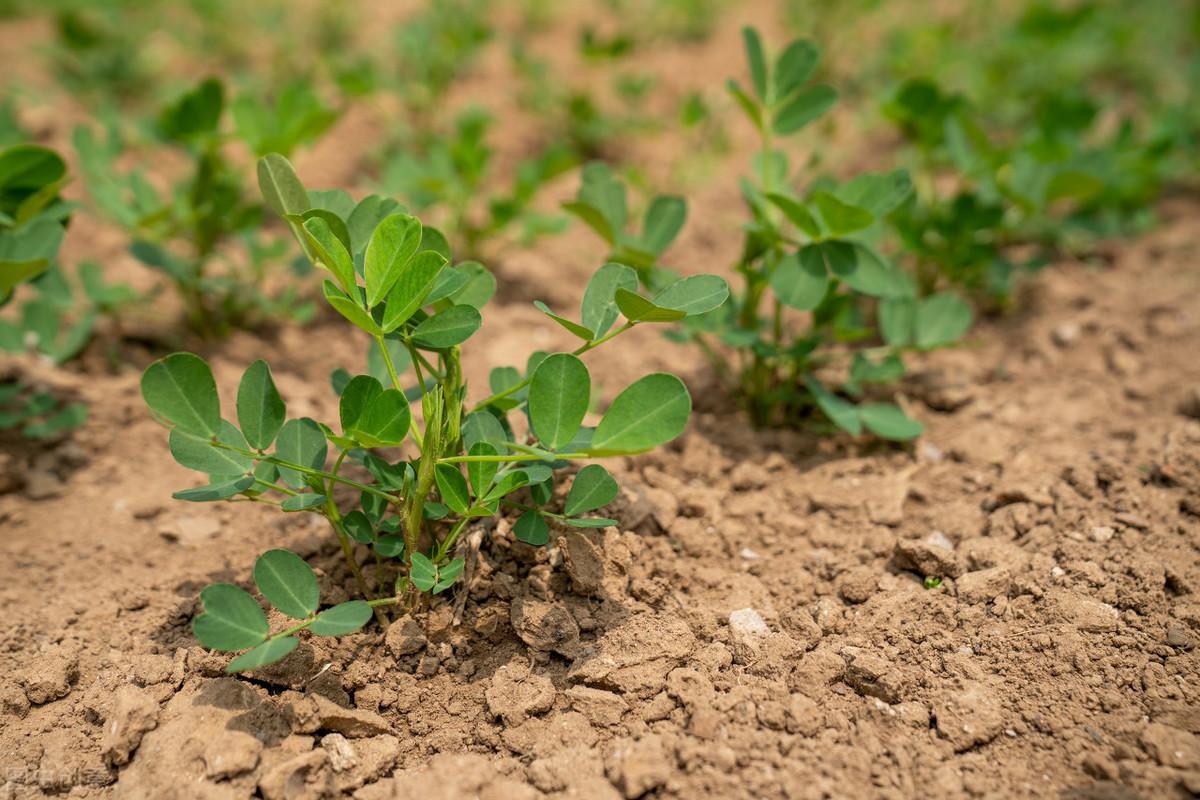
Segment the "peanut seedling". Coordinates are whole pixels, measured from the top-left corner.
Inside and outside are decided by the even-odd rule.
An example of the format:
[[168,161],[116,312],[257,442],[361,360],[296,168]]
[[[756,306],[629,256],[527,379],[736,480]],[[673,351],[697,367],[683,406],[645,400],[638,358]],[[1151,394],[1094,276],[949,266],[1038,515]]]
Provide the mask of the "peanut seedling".
[[[538,307],[582,341],[573,351],[531,356],[523,372],[511,366],[492,370],[490,396],[468,408],[460,351],[482,325],[481,311],[495,290],[495,278],[477,262],[453,263],[444,237],[383,198],[371,195],[355,204],[343,192],[307,192],[284,157],[272,154],[259,161],[259,181],[267,204],[288,222],[311,261],[331,274],[322,287],[326,300],[345,319],[372,339],[385,382],[370,374],[338,373],[339,421],[329,425],[310,418],[291,418],[265,361],[249,365],[238,388],[234,422],[223,416],[212,370],[199,356],[179,352],[152,364],[142,377],[142,393],[153,414],[170,428],[170,450],[178,463],[207,475],[209,484],[174,495],[188,501],[246,500],[326,517],[364,599],[321,612],[306,565],[283,550],[264,554],[254,572],[262,596],[299,623],[271,634],[255,600],[239,588],[223,585],[206,588],[193,631],[204,645],[224,651],[249,650],[229,665],[231,672],[279,660],[295,645],[294,633],[307,627],[315,633],[350,633],[388,606],[409,612],[426,596],[449,590],[465,567],[455,548],[467,526],[509,508],[521,512],[513,528],[517,538],[535,546],[549,542],[549,520],[577,528],[615,524],[611,519],[589,516],[616,498],[617,483],[603,466],[590,463],[576,474],[560,510],[554,490],[570,460],[641,453],[671,440],[683,432],[692,403],[681,380],[664,372],[647,375],[620,391],[594,427],[584,425],[591,398],[591,375],[580,357],[641,324],[682,319],[716,309],[729,295],[722,279],[696,275],[667,287],[652,301],[638,294],[634,269],[607,263],[590,279],[577,322]],[[372,553],[373,581],[360,565],[356,544]],[[353,505],[334,495],[338,487],[355,491]],[[405,447],[412,457],[391,460],[385,452]],[[358,478],[344,474],[350,463],[360,466]]]

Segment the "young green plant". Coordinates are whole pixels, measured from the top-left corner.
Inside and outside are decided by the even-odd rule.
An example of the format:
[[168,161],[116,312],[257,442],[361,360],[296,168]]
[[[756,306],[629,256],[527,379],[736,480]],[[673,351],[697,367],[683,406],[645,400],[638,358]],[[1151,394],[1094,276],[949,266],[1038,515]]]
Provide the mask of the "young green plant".
[[[349,632],[368,621],[366,608],[412,610],[427,596],[449,590],[465,567],[456,547],[469,525],[507,510],[520,511],[513,532],[531,546],[549,542],[549,522],[587,528],[615,523],[592,514],[616,498],[617,483],[603,466],[591,463],[577,472],[561,507],[555,490],[572,460],[643,453],[682,433],[692,404],[681,380],[664,372],[647,375],[618,393],[594,427],[585,424],[592,396],[591,376],[581,356],[639,325],[679,320],[717,308],[729,293],[720,278],[702,275],[681,281],[651,302],[637,293],[637,274],[629,267],[607,264],[590,279],[577,322],[538,307],[581,341],[571,352],[532,354],[523,371],[509,366],[491,372],[491,396],[468,406],[460,352],[482,325],[481,311],[496,289],[495,277],[476,262],[454,263],[444,236],[382,197],[370,196],[356,203],[343,192],[308,192],[284,157],[270,154],[258,163],[259,180],[267,205],[287,221],[314,264],[329,272],[322,293],[334,310],[373,341],[379,375],[336,372],[333,383],[340,394],[338,420],[330,425],[307,417],[291,418],[266,362],[253,362],[242,376],[232,417],[223,414],[213,373],[203,358],[178,352],[150,365],[142,379],[142,393],[154,416],[169,427],[171,453],[180,464],[207,475],[208,484],[174,495],[188,501],[242,500],[323,516],[334,532],[364,605],[321,611],[302,562],[276,552],[254,576],[264,597],[298,622],[272,634],[264,625],[253,599],[228,587],[206,589],[194,632],[206,647],[249,651],[229,665],[232,671],[260,666],[286,655],[298,630]],[[363,568],[357,547],[366,548],[372,563]],[[320,623],[335,616],[341,628]]]

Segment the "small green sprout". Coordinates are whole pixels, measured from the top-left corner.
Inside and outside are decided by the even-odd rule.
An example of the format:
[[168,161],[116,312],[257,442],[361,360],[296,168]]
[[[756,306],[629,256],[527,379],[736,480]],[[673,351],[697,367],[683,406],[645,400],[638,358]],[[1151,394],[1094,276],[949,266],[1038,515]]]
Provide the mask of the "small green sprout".
[[927,590],[931,590],[936,589],[942,586],[943,580],[940,576],[926,576],[923,581],[923,587]]

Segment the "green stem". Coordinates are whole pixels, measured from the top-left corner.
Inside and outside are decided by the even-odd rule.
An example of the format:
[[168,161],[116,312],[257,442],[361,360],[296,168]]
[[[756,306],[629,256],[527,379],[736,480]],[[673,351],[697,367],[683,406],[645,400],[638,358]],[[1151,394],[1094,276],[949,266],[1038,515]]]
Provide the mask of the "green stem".
[[[308,628],[316,621],[317,617],[316,615],[299,623],[291,627],[270,635],[266,641],[271,641],[295,634]],[[365,601],[372,609],[376,609],[391,605],[398,605],[402,602],[399,597],[389,597],[369,600]]]
[[235,452],[259,462],[267,462],[315,477],[330,480],[350,486],[379,497],[391,503],[399,502],[396,497],[371,486],[321,470],[297,464],[253,450],[249,450],[229,445],[214,439],[209,441],[210,446]]
[[464,517],[457,522],[447,537],[439,545],[435,560],[435,564],[440,564],[451,547],[456,541],[462,531],[470,521],[471,517]]
[[403,393],[403,388],[392,358],[386,344],[386,341],[383,335],[378,335],[373,338],[375,338],[381,352],[383,360],[391,380],[395,389]]
[[555,453],[551,459],[544,455],[520,455],[506,454],[496,455],[454,456],[437,459],[437,463],[453,464],[458,463],[500,463],[534,461],[545,461],[557,459],[588,458],[592,455],[586,452],[576,452],[574,453]]

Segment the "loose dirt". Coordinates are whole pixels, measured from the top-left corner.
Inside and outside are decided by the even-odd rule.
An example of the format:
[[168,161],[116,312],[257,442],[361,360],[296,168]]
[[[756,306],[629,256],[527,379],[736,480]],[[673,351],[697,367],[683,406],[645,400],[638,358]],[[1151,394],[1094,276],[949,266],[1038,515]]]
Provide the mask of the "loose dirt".
[[[23,361],[6,367],[88,402],[92,417],[69,441],[50,448],[4,448],[1,468],[0,797],[245,798],[583,798],[1056,797],[1089,798],[1184,797],[1200,792],[1200,574],[1200,202],[1180,197],[1161,206],[1162,227],[1137,241],[1112,247],[1108,264],[1056,263],[1036,279],[1018,317],[982,323],[964,348],[919,359],[902,398],[928,431],[908,449],[746,427],[696,354],[639,329],[627,347],[596,352],[591,362],[605,399],[638,375],[668,367],[688,380],[698,407],[687,433],[662,452],[610,464],[624,491],[607,513],[621,524],[603,531],[558,530],[542,550],[515,541],[509,518],[472,532],[471,578],[416,617],[339,640],[311,638],[281,664],[239,679],[221,675],[225,660],[198,647],[189,633],[200,587],[216,579],[250,586],[250,564],[267,547],[289,547],[318,567],[324,599],[341,601],[352,584],[326,530],[308,517],[249,506],[186,505],[169,498],[196,478],[170,461],[164,431],[150,420],[137,393],[138,367],[158,352],[150,338],[111,333],[133,366],[113,370],[101,349],[65,373]],[[537,297],[569,309],[602,251],[576,230],[530,251],[506,250],[495,267],[514,286],[488,314],[467,371],[478,389],[491,367],[570,342],[528,303]],[[267,356],[292,415],[334,416],[329,370],[362,365],[365,343],[326,317],[304,330],[284,328],[264,338],[242,333],[208,351],[227,405],[245,364]],[[729,191],[703,193],[673,261],[682,271],[719,271],[737,245]],[[87,222],[71,228],[64,259],[97,255]],[[131,269],[116,240],[107,250],[119,271]]]

